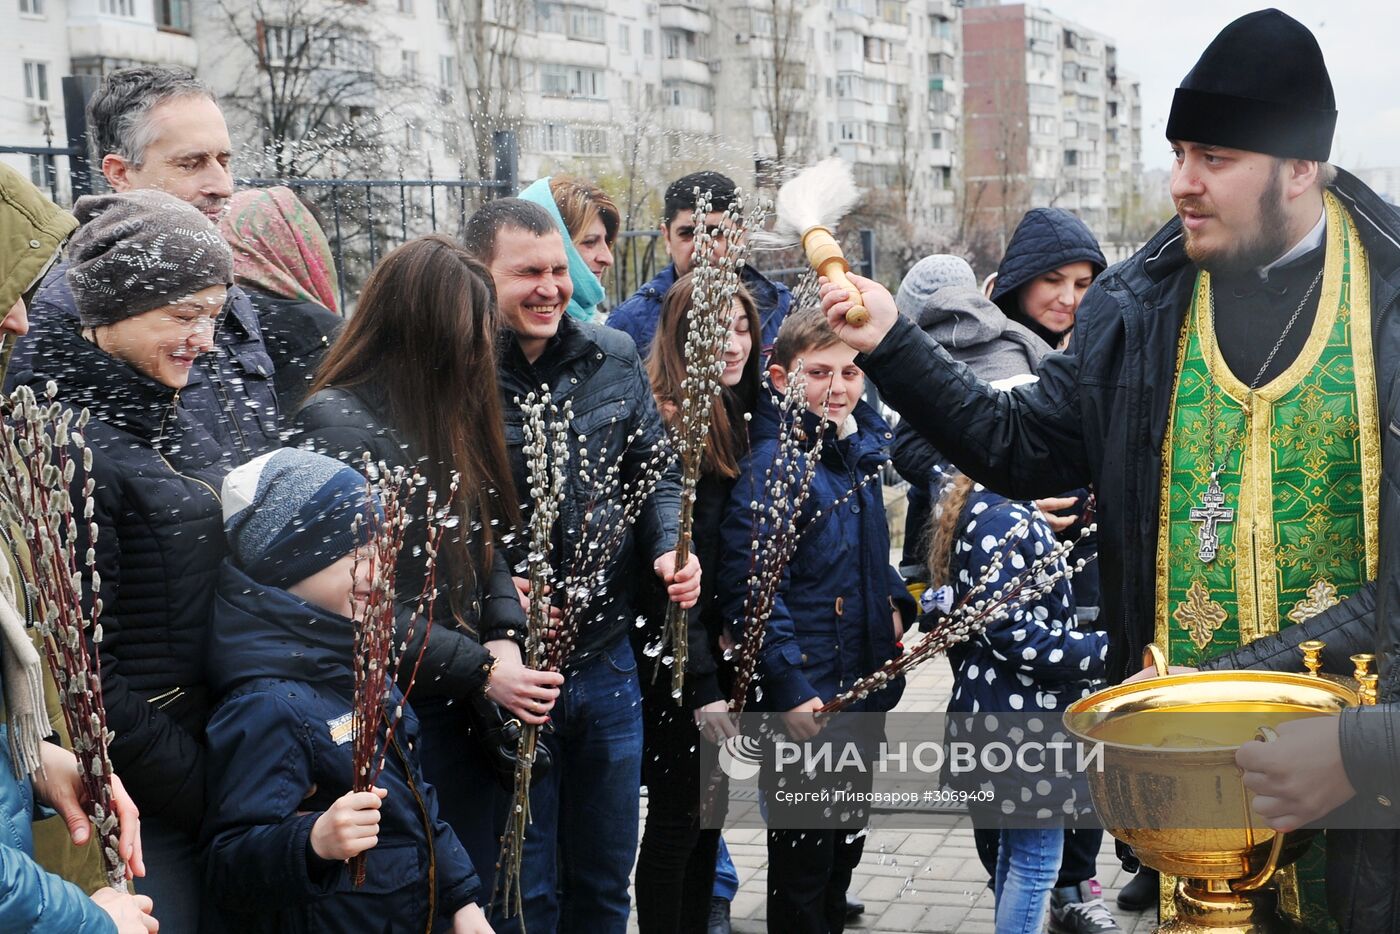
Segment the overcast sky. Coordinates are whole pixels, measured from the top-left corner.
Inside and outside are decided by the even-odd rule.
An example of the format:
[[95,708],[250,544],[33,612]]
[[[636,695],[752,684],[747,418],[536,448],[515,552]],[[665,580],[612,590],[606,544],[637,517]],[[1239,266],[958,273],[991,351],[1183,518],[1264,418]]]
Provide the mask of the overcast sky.
[[[1349,170],[1400,165],[1400,57],[1394,46],[1400,39],[1400,4],[1392,0],[1285,0],[1275,5],[1313,30],[1324,53],[1336,96],[1339,116],[1331,161]],[[1235,18],[1265,5],[1242,0],[1039,0],[1039,5],[1117,40],[1120,67],[1140,76],[1143,108],[1143,155],[1146,168],[1169,167],[1171,156],[1163,134],[1173,91],[1217,32]]]

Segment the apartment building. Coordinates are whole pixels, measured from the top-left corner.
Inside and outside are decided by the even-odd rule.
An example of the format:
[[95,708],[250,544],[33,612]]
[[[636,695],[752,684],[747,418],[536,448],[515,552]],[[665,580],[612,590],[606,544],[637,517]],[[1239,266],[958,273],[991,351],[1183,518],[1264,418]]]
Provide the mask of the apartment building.
[[[194,68],[198,61],[198,50],[191,36],[191,0],[6,0],[15,14],[6,18],[10,24],[0,42],[0,141],[12,146],[42,147],[67,145],[61,78],[71,74],[100,74],[111,69],[140,63],[167,62]],[[67,172],[62,159],[38,155],[4,154],[0,158],[45,189],[56,188],[62,199],[67,199]]]
[[1020,4],[966,8],[963,19],[966,141],[966,199],[979,224],[1000,230],[1005,240],[1024,211],[1032,205],[1053,205],[1076,211],[1101,238],[1120,226],[1138,199],[1141,169],[1141,108],[1137,80],[1120,69],[1113,40],[1038,7]]

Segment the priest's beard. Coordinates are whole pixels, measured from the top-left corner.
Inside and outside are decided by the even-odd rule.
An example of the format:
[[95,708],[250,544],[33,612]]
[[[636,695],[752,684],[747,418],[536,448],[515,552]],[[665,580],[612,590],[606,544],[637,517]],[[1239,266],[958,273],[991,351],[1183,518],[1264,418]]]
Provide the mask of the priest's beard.
[[1289,239],[1288,219],[1284,210],[1283,175],[1284,161],[1276,160],[1270,181],[1260,195],[1254,221],[1249,227],[1241,231],[1235,243],[1223,248],[1206,249],[1194,241],[1190,230],[1186,231],[1186,253],[1193,263],[1215,275],[1239,275],[1267,265],[1280,257],[1292,244]]

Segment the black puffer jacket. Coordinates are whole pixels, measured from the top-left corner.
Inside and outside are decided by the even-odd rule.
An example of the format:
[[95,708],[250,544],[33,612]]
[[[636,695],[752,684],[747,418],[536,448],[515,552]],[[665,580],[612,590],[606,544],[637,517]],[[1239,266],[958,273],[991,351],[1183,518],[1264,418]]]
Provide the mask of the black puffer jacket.
[[[465,621],[479,633],[479,639],[452,625],[445,595],[439,602],[422,669],[414,687],[414,699],[440,698],[461,699],[482,688],[492,655],[481,643],[499,638],[523,638],[525,620],[504,554],[496,548],[493,571],[479,600],[476,617]],[[291,442],[335,458],[360,470],[365,451],[391,467],[419,465],[425,458],[391,428],[389,401],[381,386],[367,383],[349,389],[337,387],[321,390],[309,399],[294,420]],[[421,521],[409,526],[398,573],[400,601],[414,601],[423,589],[424,567],[421,551],[426,529]],[[425,628],[415,625],[415,642],[407,648],[408,657],[415,657]],[[426,510],[425,498],[411,509],[420,517]]]
[[1096,238],[1084,222],[1074,214],[1062,208],[1033,208],[1025,214],[1013,234],[997,272],[991,298],[1009,318],[1033,331],[1053,347],[1059,344],[1063,336],[1050,331],[1021,312],[1017,292],[1021,286],[1050,271],[1073,262],[1087,261],[1093,266],[1095,277],[1104,270],[1107,263]]
[[[552,560],[559,573],[576,551],[592,491],[578,475],[580,435],[593,463],[611,463],[623,456],[622,482],[633,483],[665,434],[650,385],[629,335],[607,327],[581,323],[565,315],[556,334],[533,364],[527,361],[510,332],[502,332],[508,344],[503,351],[500,376],[507,442],[516,491],[530,489],[523,455],[524,421],[519,401],[547,385],[557,405],[570,401],[573,413],[570,460]],[[608,560],[601,593],[592,601],[581,628],[573,657],[575,662],[622,639],[634,617],[634,576],[661,554],[674,550],[678,535],[679,471],[672,461],[623,542]],[[593,521],[607,523],[621,507],[615,501],[592,505]],[[524,536],[509,554],[514,567],[523,567],[526,556]],[[528,524],[532,503],[523,503],[522,521]]]
[[[235,285],[228,290],[228,297],[215,334],[215,346],[190,369],[187,383],[180,393],[183,406],[216,442],[230,468],[280,446],[278,434],[279,412],[273,386],[273,364],[263,340],[256,313],[246,293]],[[39,287],[29,310],[31,333],[16,344],[4,387],[6,391],[30,381],[39,369],[53,370],[39,355],[43,336],[54,330],[65,331],[77,328],[78,316],[74,298],[66,278],[66,260],[50,270]]]
[[[1083,298],[1069,352],[1045,357],[1036,384],[1001,393],[984,385],[909,322],[900,319],[874,352],[857,359],[890,404],[975,479],[1013,498],[1035,498],[1091,483],[1097,492],[1102,587],[1100,627],[1110,631],[1109,677],[1116,681],[1135,670],[1153,631],[1161,456],[1175,379],[1175,357],[1196,271],[1185,256],[1180,221],[1173,220],[1133,257],[1103,274]],[[1295,641],[1318,637],[1327,642],[1326,670],[1350,674],[1349,654],[1363,647],[1379,656],[1381,709],[1400,714],[1400,402],[1400,319],[1394,312],[1400,292],[1400,216],[1352,175],[1342,171],[1332,189],[1354,218],[1370,259],[1372,331],[1382,438],[1379,576],[1354,596],[1304,624],[1235,652],[1217,664],[1296,667]],[[1356,831],[1329,833],[1329,897],[1345,932],[1400,932],[1400,890],[1393,884],[1400,867],[1400,832]],[[1377,809],[1376,825],[1395,825],[1390,814],[1400,807],[1400,719],[1343,714],[1341,738],[1347,773],[1362,803]]]
[[246,286],[245,291],[257,314],[267,352],[272,361],[277,402],[284,423],[291,420],[306,397],[321,359],[344,325],[344,319],[333,311],[314,302],[288,298]]
[[111,748],[112,762],[146,818],[163,818],[194,834],[203,815],[204,786],[202,737],[209,704],[203,669],[204,640],[220,563],[226,552],[219,495],[224,473],[223,452],[213,438],[178,402],[177,392],[138,373],[67,328],[47,328],[35,343],[34,389],[40,393],[46,380],[56,381],[62,404],[92,412],[85,443],[93,452],[97,568],[101,574],[102,680],[108,725],[115,735]]

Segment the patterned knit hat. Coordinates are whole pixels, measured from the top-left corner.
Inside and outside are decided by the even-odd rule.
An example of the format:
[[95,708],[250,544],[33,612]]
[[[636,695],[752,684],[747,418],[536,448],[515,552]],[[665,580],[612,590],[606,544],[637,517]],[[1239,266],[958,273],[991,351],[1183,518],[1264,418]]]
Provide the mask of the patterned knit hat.
[[81,225],[70,244],[67,277],[83,327],[111,324],[167,305],[213,285],[232,285],[232,253],[214,225],[195,207],[157,189],[80,197],[73,210]]
[[368,539],[366,530],[356,536],[355,515],[378,514],[378,504],[371,499],[365,478],[355,470],[330,457],[295,448],[287,448],[264,454],[231,471],[224,480],[222,491],[224,525],[233,559],[250,577],[266,585],[283,589],[306,579],[343,558]]

